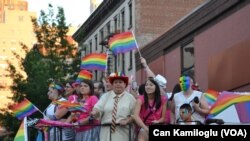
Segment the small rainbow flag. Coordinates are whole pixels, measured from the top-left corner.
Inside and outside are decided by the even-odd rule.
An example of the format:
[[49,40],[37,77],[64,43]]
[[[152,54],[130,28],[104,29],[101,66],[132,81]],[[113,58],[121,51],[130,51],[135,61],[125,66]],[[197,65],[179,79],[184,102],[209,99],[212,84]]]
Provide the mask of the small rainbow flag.
[[54,104],[56,104],[60,105],[60,108],[67,108],[68,110],[73,112],[74,111],[79,111],[86,112],[86,109],[78,103],[72,103],[68,101],[53,101]]
[[20,120],[27,116],[28,116],[32,114],[37,111],[39,111],[28,99],[24,98],[24,100],[19,103],[18,103],[14,105],[10,106],[10,108],[13,112],[16,117]]
[[210,109],[210,110],[209,114],[207,118],[211,118],[217,115],[223,111],[230,106],[234,104],[242,103],[243,102],[249,102],[250,100],[250,95],[241,94],[237,94],[228,92],[222,92],[215,103],[214,104]]
[[107,54],[103,53],[99,54],[101,53],[94,53],[90,54],[82,58],[81,65],[81,69],[93,70],[97,70],[104,71],[106,70],[107,62]]
[[110,37],[108,44],[109,44],[109,47],[115,55],[119,54],[120,53],[124,53],[134,49],[138,47],[137,46],[136,39],[134,37],[132,32],[130,31],[126,32],[125,32],[118,34],[114,35],[111,39]]
[[216,101],[218,96],[219,96],[219,92],[218,92],[214,90],[210,89],[208,90],[204,93],[204,95],[205,97],[209,106],[211,107],[215,102]]
[[86,70],[81,70],[78,75],[78,76],[76,80],[78,82],[80,82],[84,79],[91,80],[93,75],[92,74],[92,73]]
[[14,139],[14,141],[27,141],[27,118],[25,117],[20,126],[18,130]]

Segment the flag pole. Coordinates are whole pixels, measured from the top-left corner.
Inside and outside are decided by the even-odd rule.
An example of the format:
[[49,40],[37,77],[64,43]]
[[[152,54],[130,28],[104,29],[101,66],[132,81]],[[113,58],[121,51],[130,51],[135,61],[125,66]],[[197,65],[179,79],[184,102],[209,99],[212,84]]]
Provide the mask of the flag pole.
[[45,117],[44,113],[34,105],[37,110]]
[[106,60],[107,64],[106,62],[105,72],[106,76],[105,77],[109,76],[108,75],[108,65],[109,61],[108,63],[109,53],[109,49],[107,49],[106,53],[107,57]]
[[142,57],[138,44],[134,34],[133,31],[131,31],[135,39],[136,46],[139,54],[140,56],[141,57]]
[[[45,116],[43,112],[32,103],[33,106],[44,116]],[[29,101],[26,97],[25,99]]]

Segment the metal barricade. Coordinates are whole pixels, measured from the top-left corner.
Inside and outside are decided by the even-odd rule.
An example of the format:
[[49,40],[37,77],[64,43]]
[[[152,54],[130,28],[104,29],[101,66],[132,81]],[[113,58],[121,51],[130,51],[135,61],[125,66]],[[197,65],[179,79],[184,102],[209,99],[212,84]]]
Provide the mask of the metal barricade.
[[[55,126],[39,126],[39,128],[38,128],[34,125],[28,125],[27,131],[28,135],[28,141],[33,141],[37,139],[32,138],[30,133],[35,130],[38,134],[39,131],[42,132],[43,136],[43,141],[45,140],[44,130],[49,130],[47,131],[48,133],[48,141],[51,141],[49,132],[48,131],[55,130],[52,132],[57,134],[53,134],[53,141],[63,141],[63,129],[65,128],[69,128],[76,129],[76,126],[80,127],[79,126],[79,125],[72,125],[71,127]],[[133,127],[133,123],[129,124],[125,126],[128,126],[129,134],[128,133],[129,139],[128,141],[133,141],[134,139],[133,132],[132,134]],[[92,124],[80,125],[82,126],[100,126],[100,128],[102,127],[109,126],[109,128],[111,128],[111,124],[109,123],[107,124]],[[109,134],[110,138],[110,141],[112,141],[112,136],[111,129]],[[117,126],[122,126],[118,124],[117,124]],[[128,127],[123,127],[126,128]]]

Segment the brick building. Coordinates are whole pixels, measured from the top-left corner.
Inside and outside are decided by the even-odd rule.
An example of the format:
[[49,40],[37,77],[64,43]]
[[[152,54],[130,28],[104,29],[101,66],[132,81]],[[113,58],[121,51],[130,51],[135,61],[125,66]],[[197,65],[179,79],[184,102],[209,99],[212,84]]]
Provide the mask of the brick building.
[[[249,64],[250,42],[250,21],[249,17],[250,9],[250,1],[242,0],[221,0],[219,1],[211,0],[200,6],[183,18],[170,29],[161,36],[147,45],[141,50],[141,54],[146,58],[150,67],[156,73],[160,73],[167,77],[168,81],[167,90],[171,91],[176,83],[178,83],[178,79],[181,73],[185,71],[189,71],[193,73],[195,78],[202,90],[213,89],[220,91],[228,90],[235,91],[250,91],[250,68]],[[136,80],[142,83],[145,79],[145,72],[141,67],[138,52],[136,55]]]
[[[169,0],[159,0],[155,1],[151,0],[104,0],[98,7],[83,24],[74,34],[73,37],[78,43],[80,48],[81,48],[82,56],[95,52],[107,52],[107,40],[114,34],[126,31],[133,31],[135,36],[138,43],[139,48],[143,48],[147,44],[155,39],[167,31],[179,20],[185,15],[191,11],[196,7],[204,2],[206,0],[187,0],[183,1]],[[138,51],[134,51],[136,50],[130,52],[116,56],[109,52],[108,73],[115,71],[123,71],[129,75],[135,75],[135,62],[134,53]],[[93,72],[95,80],[100,80],[103,75],[103,73],[95,71]]]

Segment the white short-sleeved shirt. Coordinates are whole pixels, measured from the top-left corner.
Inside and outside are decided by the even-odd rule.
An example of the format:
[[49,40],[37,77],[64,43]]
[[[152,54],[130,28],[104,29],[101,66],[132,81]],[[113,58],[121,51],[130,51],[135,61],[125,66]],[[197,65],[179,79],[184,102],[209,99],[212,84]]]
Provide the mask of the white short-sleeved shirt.
[[[174,96],[175,108],[175,118],[176,122],[178,119],[178,121],[182,120],[180,118],[179,112],[180,106],[186,103],[191,105],[191,107],[193,107],[192,104],[193,99],[196,97],[198,97],[199,101],[203,93],[199,91],[193,90],[193,92],[190,96],[186,98],[184,95],[183,91],[180,92],[175,94]],[[194,111],[194,113],[192,115],[192,120],[195,121],[201,121],[199,122],[204,123],[205,117]]]

